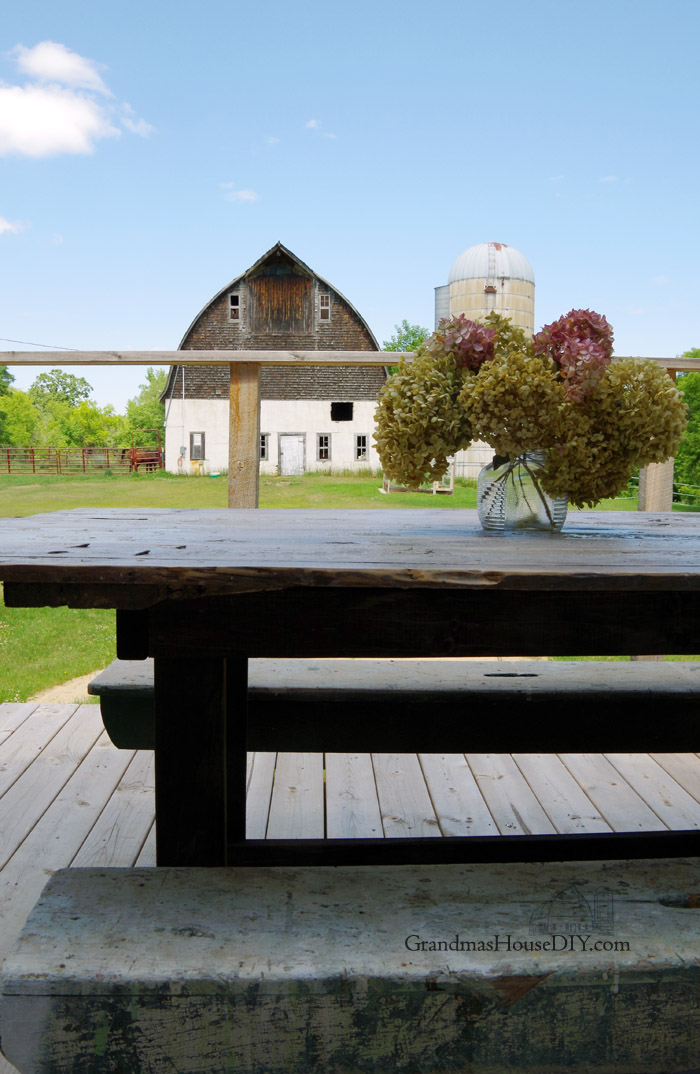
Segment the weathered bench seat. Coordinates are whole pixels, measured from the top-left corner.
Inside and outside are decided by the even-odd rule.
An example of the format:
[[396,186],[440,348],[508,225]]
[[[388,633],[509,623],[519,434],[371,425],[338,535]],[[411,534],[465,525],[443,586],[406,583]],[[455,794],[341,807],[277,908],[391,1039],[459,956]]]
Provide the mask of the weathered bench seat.
[[53,875],[5,966],[0,1025],[3,1052],[22,1074],[225,1074],[409,1074],[567,1072],[574,1074],[672,1074],[700,1070],[700,1021],[696,1015],[700,975],[699,915],[700,863],[675,859],[663,861],[376,867],[212,869],[68,869]]
[[[700,711],[700,662],[652,662],[345,659],[253,659],[249,661],[248,721],[248,749],[261,751],[396,752],[398,726],[402,749],[419,752],[454,752],[457,748],[486,752],[631,751],[695,751],[698,747],[698,715]],[[99,696],[105,726],[114,744],[123,748],[154,748],[153,661],[116,661],[90,683],[89,693]]]

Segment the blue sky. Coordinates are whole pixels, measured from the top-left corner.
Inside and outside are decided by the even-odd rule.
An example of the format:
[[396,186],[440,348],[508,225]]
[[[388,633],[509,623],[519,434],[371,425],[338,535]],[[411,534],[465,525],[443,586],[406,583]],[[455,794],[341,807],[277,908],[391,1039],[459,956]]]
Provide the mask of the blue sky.
[[[700,28],[700,0],[503,0],[493,5],[473,0],[290,2],[224,3],[27,0],[5,7],[0,33],[0,349],[23,349],[5,339],[83,349],[175,348],[193,317],[212,296],[279,240],[347,296],[367,320],[381,344],[403,318],[432,328],[434,287],[445,282],[455,257],[475,242],[508,242],[528,256],[536,275],[536,325],[545,323],[576,306],[604,312],[615,329],[616,353],[665,357],[700,345],[698,191],[699,159],[697,45]],[[144,377],[142,369],[85,371],[99,403],[122,408]],[[26,388],[41,369],[15,370],[17,388]]]

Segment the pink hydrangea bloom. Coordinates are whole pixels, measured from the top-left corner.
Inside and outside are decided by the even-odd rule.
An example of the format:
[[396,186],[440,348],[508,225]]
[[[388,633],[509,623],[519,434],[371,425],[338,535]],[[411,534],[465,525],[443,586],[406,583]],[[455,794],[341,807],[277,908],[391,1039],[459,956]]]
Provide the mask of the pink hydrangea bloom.
[[440,323],[438,334],[442,336],[445,350],[453,354],[458,367],[477,371],[484,362],[493,358],[496,335],[496,331],[476,322],[467,319],[463,314]]
[[567,398],[578,402],[590,395],[602,378],[612,357],[613,345],[613,331],[605,317],[589,310],[573,310],[545,327],[532,338],[535,354],[548,354],[558,366],[566,388]]

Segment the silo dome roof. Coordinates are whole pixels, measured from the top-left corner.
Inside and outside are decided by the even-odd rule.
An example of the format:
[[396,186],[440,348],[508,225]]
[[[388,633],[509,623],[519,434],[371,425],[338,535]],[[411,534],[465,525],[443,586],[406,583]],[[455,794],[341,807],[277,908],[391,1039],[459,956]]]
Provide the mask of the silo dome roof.
[[508,278],[525,280],[535,284],[534,271],[526,257],[513,247],[503,243],[490,242],[475,245],[467,249],[455,260],[450,271],[448,282],[450,284],[459,280],[477,278]]

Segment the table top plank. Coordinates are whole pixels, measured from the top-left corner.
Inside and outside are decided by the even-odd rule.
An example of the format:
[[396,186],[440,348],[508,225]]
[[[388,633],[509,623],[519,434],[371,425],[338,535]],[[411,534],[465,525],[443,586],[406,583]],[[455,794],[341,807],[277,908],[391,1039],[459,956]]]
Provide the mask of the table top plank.
[[473,510],[425,508],[383,510],[294,510],[80,509],[26,517],[0,519],[0,581],[27,585],[132,586],[165,586],[164,595],[198,595],[275,590],[292,587],[455,588],[601,590],[700,590],[700,517],[692,514],[650,514],[631,512],[572,512],[562,534],[521,533],[503,536],[484,533]]

